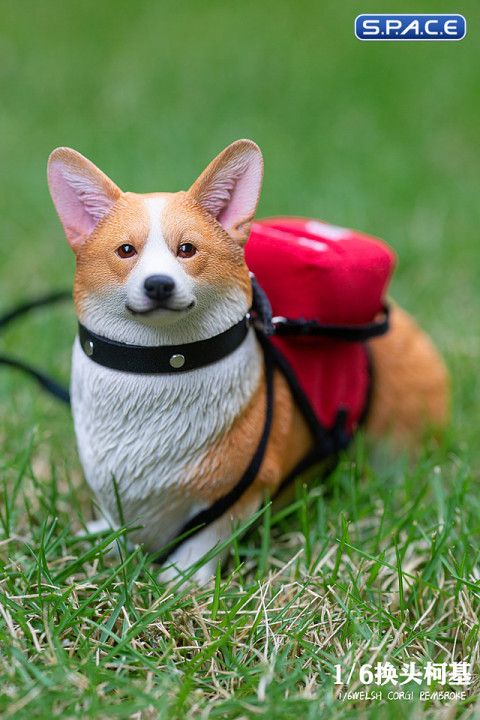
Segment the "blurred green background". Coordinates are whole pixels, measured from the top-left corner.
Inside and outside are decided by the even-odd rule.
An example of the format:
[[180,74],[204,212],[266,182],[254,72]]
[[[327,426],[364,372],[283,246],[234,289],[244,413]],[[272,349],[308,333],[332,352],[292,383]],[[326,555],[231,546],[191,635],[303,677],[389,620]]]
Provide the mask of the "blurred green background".
[[[359,229],[386,239],[398,253],[399,264],[392,290],[395,298],[420,319],[446,356],[454,379],[454,440],[465,453],[474,453],[479,398],[480,298],[477,275],[480,264],[479,89],[479,1],[425,0],[422,4],[321,0],[164,1],[86,0],[77,3],[25,1],[1,4],[0,13],[0,204],[0,311],[52,288],[71,288],[75,264],[48,195],[45,171],[48,154],[59,144],[74,147],[100,166],[123,190],[145,191],[186,189],[215,154],[235,139],[249,136],[261,146],[265,161],[265,179],[258,215],[289,214],[310,216]],[[75,465],[74,439],[68,412],[18,373],[0,368],[0,445],[7,456],[15,456],[35,427],[37,443],[70,456]],[[353,35],[354,18],[361,12],[462,12],[467,18],[467,36],[462,42],[359,42]],[[37,363],[67,380],[75,324],[72,312],[67,308],[42,311],[0,336],[0,352],[9,351]]]

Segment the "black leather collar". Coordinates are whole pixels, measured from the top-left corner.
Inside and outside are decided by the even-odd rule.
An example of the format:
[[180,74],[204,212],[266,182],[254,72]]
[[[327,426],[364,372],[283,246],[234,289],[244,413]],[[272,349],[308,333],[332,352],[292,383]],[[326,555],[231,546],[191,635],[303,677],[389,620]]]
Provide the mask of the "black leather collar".
[[79,323],[79,338],[82,349],[90,359],[103,366],[120,371],[141,374],[176,374],[196,369],[220,360],[234,351],[246,337],[250,324],[250,316],[248,313],[244,318],[224,332],[208,339],[182,345],[148,346],[140,346],[117,342],[93,333]]

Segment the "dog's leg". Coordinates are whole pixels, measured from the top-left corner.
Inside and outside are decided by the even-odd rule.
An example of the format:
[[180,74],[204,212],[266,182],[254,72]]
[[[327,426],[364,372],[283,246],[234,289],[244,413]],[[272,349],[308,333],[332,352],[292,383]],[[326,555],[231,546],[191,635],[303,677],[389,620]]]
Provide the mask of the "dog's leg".
[[437,427],[444,425],[448,417],[449,393],[448,373],[440,355],[430,339],[419,327],[410,315],[394,304],[391,311],[391,330],[385,335],[368,343],[372,353],[373,375],[373,390],[370,410],[366,425],[367,432],[374,436],[391,435],[395,444],[406,446],[413,450],[421,442],[423,433],[428,426]]

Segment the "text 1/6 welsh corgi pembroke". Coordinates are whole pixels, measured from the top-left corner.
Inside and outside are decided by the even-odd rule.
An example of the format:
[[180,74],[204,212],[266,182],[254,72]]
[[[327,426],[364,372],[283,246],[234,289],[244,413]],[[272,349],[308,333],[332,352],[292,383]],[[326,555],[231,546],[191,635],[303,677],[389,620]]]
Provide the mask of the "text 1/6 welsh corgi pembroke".
[[[89,160],[69,148],[57,148],[49,158],[48,175],[51,196],[77,262],[73,296],[79,321],[90,332],[118,343],[147,347],[182,345],[213,338],[234,326],[247,314],[252,302],[251,282],[243,251],[256,210],[263,177],[263,163],[259,148],[252,141],[238,140],[217,156],[187,192],[138,194],[122,191]],[[119,499],[124,522],[139,527],[128,536],[156,553],[174,539],[184,523],[229,491],[243,475],[259,442],[264,426],[266,389],[262,351],[252,327],[237,348],[221,360],[184,373],[151,375],[124,372],[93,362],[77,339],[74,345],[71,388],[72,408],[80,456],[87,480],[98,497],[108,525],[119,524]],[[447,411],[447,378],[445,368],[430,340],[404,311],[394,305],[389,334],[370,342],[375,381],[366,429],[373,435],[392,433],[397,441],[411,445],[420,439],[425,423],[444,423]],[[168,578],[185,569],[231,533],[232,521],[247,520],[259,507],[267,490],[271,497],[282,481],[312,447],[312,436],[282,373],[274,371],[274,404],[271,430],[263,461],[253,484],[229,510],[173,552],[163,576]],[[217,559],[198,570],[196,579],[204,583],[215,570]]]

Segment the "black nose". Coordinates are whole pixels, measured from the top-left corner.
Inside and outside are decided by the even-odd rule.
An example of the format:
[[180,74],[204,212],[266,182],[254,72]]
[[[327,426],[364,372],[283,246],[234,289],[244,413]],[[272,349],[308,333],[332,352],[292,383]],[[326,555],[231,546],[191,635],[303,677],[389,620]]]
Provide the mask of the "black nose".
[[153,275],[146,278],[144,282],[144,289],[147,296],[156,301],[160,302],[165,300],[171,296],[174,290],[175,286],[174,280],[170,277],[166,275]]

